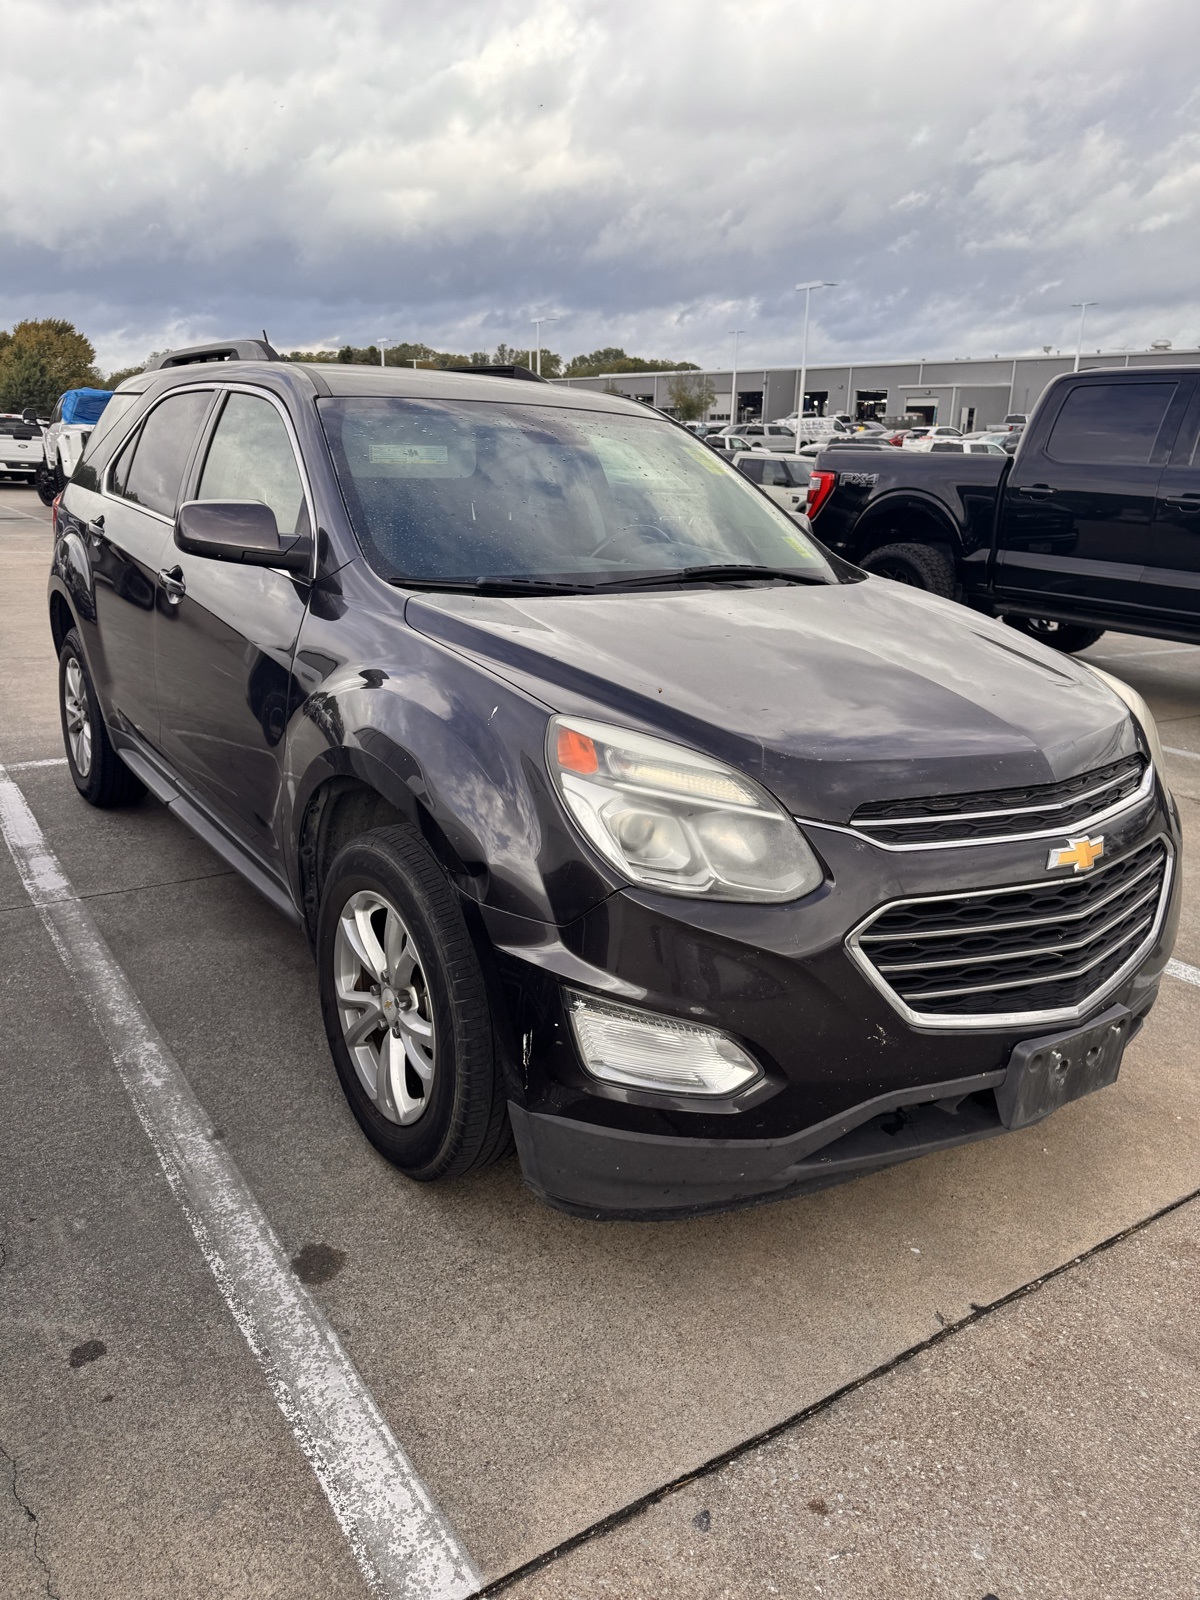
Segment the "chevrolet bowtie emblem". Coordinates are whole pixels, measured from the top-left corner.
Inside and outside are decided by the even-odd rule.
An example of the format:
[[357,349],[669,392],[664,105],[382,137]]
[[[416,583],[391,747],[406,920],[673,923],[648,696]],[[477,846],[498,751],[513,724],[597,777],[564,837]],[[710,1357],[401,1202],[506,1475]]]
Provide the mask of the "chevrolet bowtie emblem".
[[1094,838],[1083,836],[1070,839],[1067,846],[1055,848],[1050,851],[1047,863],[1047,870],[1072,866],[1076,873],[1089,871],[1104,853],[1104,836]]

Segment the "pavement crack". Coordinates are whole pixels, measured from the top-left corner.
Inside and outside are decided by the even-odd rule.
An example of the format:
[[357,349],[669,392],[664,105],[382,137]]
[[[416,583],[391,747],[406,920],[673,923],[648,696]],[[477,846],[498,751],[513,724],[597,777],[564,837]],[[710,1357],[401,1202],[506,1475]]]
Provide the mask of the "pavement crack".
[[49,1564],[43,1555],[40,1546],[41,1528],[38,1516],[22,1495],[19,1485],[19,1461],[0,1444],[0,1454],[8,1464],[11,1472],[11,1489],[16,1504],[28,1523],[32,1524],[33,1530],[32,1548],[34,1557],[43,1574],[47,1600],[62,1600],[53,1583]]
[[[233,868],[227,868],[185,877],[94,891],[72,896],[82,904],[103,898],[122,895],[130,895],[152,890],[204,882],[220,878],[237,876]],[[0,905],[0,912],[29,910],[28,899],[10,904]]]
[[859,1390],[879,1380],[994,1313],[1032,1295],[1050,1283],[1139,1234],[1166,1217],[1200,1200],[1199,1188],[1166,1205],[988,1304],[971,1303],[968,1314],[956,1320],[944,1320],[940,1313],[934,1313],[942,1324],[935,1332],[801,1410],[707,1460],[699,1466],[659,1486],[476,1590],[473,1600],[487,1600],[587,1544],[632,1521],[685,1486],[712,1475],[826,1411]]

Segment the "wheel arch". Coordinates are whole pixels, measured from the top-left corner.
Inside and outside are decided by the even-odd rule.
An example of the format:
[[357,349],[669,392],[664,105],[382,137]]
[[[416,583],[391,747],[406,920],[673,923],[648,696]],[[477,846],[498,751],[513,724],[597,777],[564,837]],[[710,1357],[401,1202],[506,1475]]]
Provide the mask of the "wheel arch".
[[961,533],[944,507],[937,501],[913,494],[895,494],[883,498],[869,506],[863,513],[854,529],[854,560],[860,561],[875,550],[892,543],[925,543],[943,547],[956,562],[961,559],[963,550]]
[[338,851],[354,837],[399,822],[419,835],[465,898],[478,899],[482,864],[467,862],[427,807],[389,767],[362,752],[342,750],[343,762],[325,765],[308,786],[296,829],[296,853],[299,899],[310,941],[315,935],[322,888],[330,866]]
[[51,589],[49,597],[49,619],[56,656],[61,653],[63,643],[68,632],[78,628],[78,622],[70,603],[63,591],[56,587]]

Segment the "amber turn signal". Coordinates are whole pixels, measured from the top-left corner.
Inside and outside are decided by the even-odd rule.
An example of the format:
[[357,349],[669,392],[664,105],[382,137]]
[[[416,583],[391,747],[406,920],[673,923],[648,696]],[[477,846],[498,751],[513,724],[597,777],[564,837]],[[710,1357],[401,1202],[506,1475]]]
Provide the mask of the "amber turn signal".
[[557,731],[556,756],[559,767],[581,775],[596,774],[599,765],[595,744],[591,738],[567,726],[560,726]]

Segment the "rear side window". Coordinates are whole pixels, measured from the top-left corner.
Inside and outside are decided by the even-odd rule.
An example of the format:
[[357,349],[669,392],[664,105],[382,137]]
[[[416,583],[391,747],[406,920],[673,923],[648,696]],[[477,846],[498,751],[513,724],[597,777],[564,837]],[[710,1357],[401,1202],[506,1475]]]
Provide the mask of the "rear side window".
[[183,473],[201,422],[207,412],[212,396],[210,391],[193,392],[168,397],[149,414],[138,436],[131,463],[126,467],[127,449],[117,467],[113,480],[113,490],[127,499],[168,517],[174,516]]
[[1123,383],[1081,385],[1068,395],[1053,426],[1046,452],[1054,460],[1078,464],[1149,465],[1158,435],[1178,385],[1167,382]]
[[762,460],[748,459],[738,463],[738,468],[747,478],[756,483],[763,483],[763,471],[765,464]]
[[274,512],[279,532],[286,537],[296,533],[304,501],[302,484],[287,429],[277,409],[267,400],[237,392],[230,394],[209,448],[196,498],[262,502]]
[[763,473],[761,481],[764,485],[774,487],[785,487],[789,485],[790,479],[786,464],[779,462],[765,462],[763,468]]

